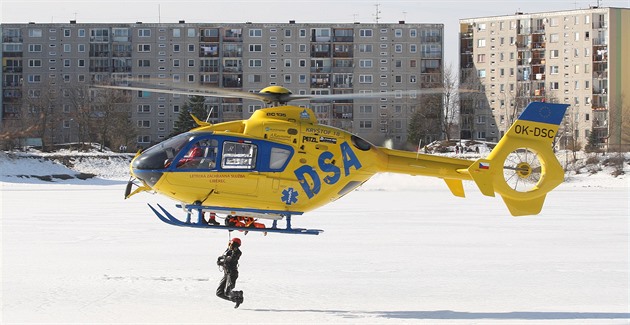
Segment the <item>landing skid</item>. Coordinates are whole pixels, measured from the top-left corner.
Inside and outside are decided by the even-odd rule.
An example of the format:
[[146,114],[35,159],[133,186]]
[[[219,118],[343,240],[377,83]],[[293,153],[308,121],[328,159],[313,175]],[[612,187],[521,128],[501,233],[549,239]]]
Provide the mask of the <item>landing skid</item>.
[[[200,206],[187,206],[183,207],[187,212],[187,221],[182,221],[175,217],[159,204],[157,204],[159,210],[148,204],[150,208],[161,221],[168,224],[181,227],[201,228],[208,229],[216,229],[232,231],[253,232],[274,233],[295,234],[318,235],[324,230],[318,229],[292,228],[291,225],[291,215],[289,214],[283,215],[286,219],[286,228],[279,228],[277,220],[273,220],[273,225],[269,228],[243,227],[238,227],[219,225],[215,225],[207,224],[203,219],[203,211]],[[193,212],[198,212],[198,220],[195,222],[192,221],[192,216]]]

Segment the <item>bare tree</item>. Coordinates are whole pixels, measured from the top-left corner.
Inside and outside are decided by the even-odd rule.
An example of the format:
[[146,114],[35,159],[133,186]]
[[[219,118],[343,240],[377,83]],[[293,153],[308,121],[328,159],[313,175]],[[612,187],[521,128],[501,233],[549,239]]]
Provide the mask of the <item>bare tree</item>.
[[[120,134],[120,132],[126,132],[134,130],[129,121],[131,96],[128,91],[123,91],[107,89],[100,89],[97,96],[92,98],[89,115],[91,132],[96,138],[100,144],[100,150],[103,150],[105,146],[111,146]],[[86,115],[86,112],[81,113]]]
[[608,150],[611,151],[625,152],[630,151],[630,104],[625,100],[625,96],[621,95],[619,98],[609,103],[609,119],[608,123],[609,127],[608,142]]
[[27,128],[32,128],[34,137],[41,138],[42,144],[42,150],[52,150],[55,143],[59,124],[62,118],[57,102],[57,89],[51,88],[45,88],[41,89],[27,89],[27,95],[23,101],[21,118]]
[[89,93],[88,87],[75,87],[77,88],[69,89],[70,93],[68,100],[71,106],[71,114],[73,125],[77,129],[76,136],[82,148],[86,142],[91,142],[94,140],[90,138],[90,133],[92,121],[92,112],[91,107],[92,105]]
[[437,120],[434,114],[432,114],[427,110],[419,108],[414,111],[410,121],[407,141],[412,145],[424,146],[434,140],[437,131],[436,124]]
[[486,100],[485,87],[481,82],[475,70],[467,69],[462,69],[460,77],[460,82],[459,87],[461,91],[459,94],[458,102],[459,106],[459,139],[472,139],[475,131],[474,126],[474,119],[478,103]]
[[443,77],[443,93],[444,97],[442,123],[442,131],[447,141],[451,139],[451,131],[457,123],[459,103],[459,93],[457,75],[451,65],[445,69]]

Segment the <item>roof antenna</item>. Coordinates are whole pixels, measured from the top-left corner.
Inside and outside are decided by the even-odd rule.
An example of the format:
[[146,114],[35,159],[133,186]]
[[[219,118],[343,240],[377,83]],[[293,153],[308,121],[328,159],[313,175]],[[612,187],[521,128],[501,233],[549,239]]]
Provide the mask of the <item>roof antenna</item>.
[[379,8],[380,6],[381,5],[377,3],[376,5],[375,3],[376,11],[374,15],[376,23],[377,24],[378,24],[381,17],[380,16],[381,12]]

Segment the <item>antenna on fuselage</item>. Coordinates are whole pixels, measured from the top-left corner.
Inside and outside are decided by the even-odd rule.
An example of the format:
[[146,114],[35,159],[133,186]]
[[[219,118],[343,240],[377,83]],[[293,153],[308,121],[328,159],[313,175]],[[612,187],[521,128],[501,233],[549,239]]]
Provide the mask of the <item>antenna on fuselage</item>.
[[210,111],[209,111],[206,119],[205,122],[210,123],[209,120],[212,114],[214,107],[215,106],[211,106]]

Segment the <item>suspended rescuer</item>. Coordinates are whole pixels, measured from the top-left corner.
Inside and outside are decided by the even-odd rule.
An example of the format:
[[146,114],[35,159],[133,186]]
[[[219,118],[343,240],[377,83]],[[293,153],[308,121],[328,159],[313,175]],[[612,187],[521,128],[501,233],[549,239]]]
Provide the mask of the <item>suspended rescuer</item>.
[[243,291],[232,291],[235,287],[238,276],[238,263],[242,253],[239,248],[241,245],[241,240],[238,238],[234,238],[229,241],[228,247],[224,254],[217,259],[217,264],[223,268],[224,275],[220,282],[215,295],[219,297],[236,303],[235,308],[238,308],[243,301]]

